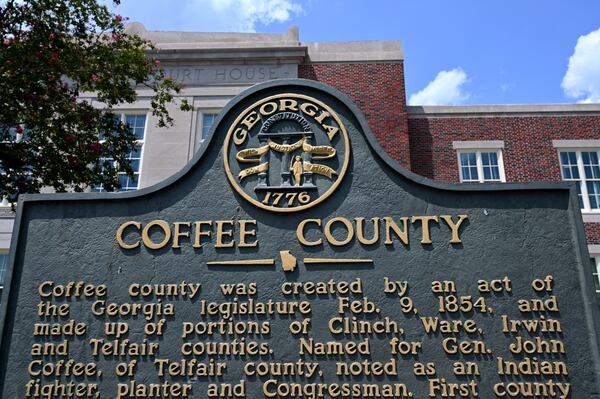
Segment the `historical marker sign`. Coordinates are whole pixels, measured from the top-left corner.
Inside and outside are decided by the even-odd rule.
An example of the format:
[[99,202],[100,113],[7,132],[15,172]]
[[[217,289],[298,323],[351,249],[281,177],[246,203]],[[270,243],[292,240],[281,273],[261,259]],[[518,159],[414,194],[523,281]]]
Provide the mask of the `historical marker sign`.
[[208,143],[184,171],[155,187],[121,195],[99,194],[26,196],[19,205],[9,285],[2,302],[3,327],[0,354],[0,398],[393,398],[600,398],[597,335],[581,218],[574,193],[563,185],[448,185],[434,183],[405,171],[383,154],[358,109],[342,94],[315,82],[290,80],[266,83],[249,89],[224,110]]

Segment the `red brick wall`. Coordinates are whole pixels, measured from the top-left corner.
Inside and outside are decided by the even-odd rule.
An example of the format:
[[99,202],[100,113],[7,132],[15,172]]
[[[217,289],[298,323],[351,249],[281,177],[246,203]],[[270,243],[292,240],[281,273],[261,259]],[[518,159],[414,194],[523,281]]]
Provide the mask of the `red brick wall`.
[[[459,182],[457,153],[452,147],[452,141],[503,140],[505,145],[503,153],[506,181],[511,182],[552,181],[561,180],[558,156],[551,140],[600,139],[600,116],[541,116],[451,117],[407,118],[403,63],[379,63],[367,64],[349,63],[305,64],[299,66],[299,77],[323,82],[347,94],[364,113],[373,132],[387,153],[406,167],[419,174],[433,179],[451,182]],[[600,223],[584,223],[588,244],[600,244]]]
[[594,244],[600,244],[600,223],[584,223],[586,237],[587,239],[587,243],[591,245]]
[[453,182],[459,182],[458,162],[456,152],[452,147],[452,141],[495,140],[503,140],[505,145],[503,155],[506,178],[508,182],[549,181],[561,181],[559,162],[556,149],[552,145],[552,140],[565,139],[600,139],[600,116],[519,116],[517,117],[448,117],[410,118],[408,123],[410,135],[411,169],[417,173],[438,180]]
[[355,102],[365,115],[371,129],[387,153],[407,168],[411,165],[409,146],[408,125],[407,119],[403,64],[399,63],[335,63],[300,65],[298,74],[300,78],[315,80],[329,85],[345,93]]

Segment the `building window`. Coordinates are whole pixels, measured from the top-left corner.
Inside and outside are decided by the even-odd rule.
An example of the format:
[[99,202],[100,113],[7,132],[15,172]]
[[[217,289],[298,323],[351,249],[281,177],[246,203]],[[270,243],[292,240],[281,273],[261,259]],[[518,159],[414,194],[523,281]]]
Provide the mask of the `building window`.
[[198,114],[197,130],[196,137],[196,149],[200,148],[200,146],[208,136],[209,133],[216,119],[218,112],[216,111],[199,111]]
[[[128,158],[131,162],[131,166],[134,172],[134,177],[127,176],[124,172],[119,174],[119,179],[122,187],[117,191],[131,191],[139,189],[139,179],[141,171],[141,165],[146,127],[146,114],[119,114],[118,116],[123,123],[127,124],[135,135],[137,140],[134,149],[129,153]],[[93,188],[92,192],[105,192],[104,188],[100,185]],[[113,158],[100,158],[100,162],[113,161]]]
[[592,273],[594,284],[596,294],[600,296],[600,255],[596,256],[592,256],[591,261],[592,269]]
[[0,253],[0,287],[4,286],[7,268],[8,254],[4,253]]
[[[21,123],[21,133],[18,133],[16,127],[9,128],[7,140],[2,141],[2,143],[9,143],[7,144],[17,143],[21,142],[27,139],[26,135],[27,133],[27,127]],[[16,201],[16,196],[12,196],[0,195],[0,208],[2,207],[6,208],[11,206],[10,198]],[[2,162],[0,162],[0,174],[5,175],[6,173],[2,165]]]
[[597,212],[600,208],[600,172],[599,151],[595,150],[587,150],[583,151],[577,150],[564,150],[559,152],[562,178],[566,181],[575,181],[577,186],[577,190],[580,208],[585,211],[593,211]]
[[461,182],[477,182],[481,183],[488,182],[504,182],[505,180],[501,150],[489,151],[491,150],[463,150],[458,152],[459,172]]

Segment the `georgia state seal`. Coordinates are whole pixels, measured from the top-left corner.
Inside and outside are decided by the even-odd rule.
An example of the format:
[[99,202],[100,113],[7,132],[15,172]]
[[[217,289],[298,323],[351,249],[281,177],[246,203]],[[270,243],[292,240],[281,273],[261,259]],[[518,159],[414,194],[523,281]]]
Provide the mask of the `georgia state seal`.
[[349,136],[342,121],[333,109],[315,98],[303,94],[287,93],[275,95],[259,100],[241,112],[229,129],[224,146],[224,160],[226,175],[233,188],[246,200],[258,207],[275,212],[293,212],[307,209],[325,200],[335,191],[341,182],[348,168],[350,156]]

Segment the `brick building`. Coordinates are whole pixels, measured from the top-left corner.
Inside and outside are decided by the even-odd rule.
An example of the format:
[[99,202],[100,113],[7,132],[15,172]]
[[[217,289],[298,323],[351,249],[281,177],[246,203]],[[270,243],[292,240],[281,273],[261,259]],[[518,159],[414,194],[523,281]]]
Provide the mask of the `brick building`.
[[[323,82],[350,96],[366,116],[372,130],[388,154],[412,172],[437,180],[466,184],[571,180],[577,182],[590,255],[600,265],[600,104],[448,106],[407,106],[406,99],[403,51],[400,41],[300,43],[295,27],[282,34],[162,32],[147,31],[140,23],[132,23],[127,29],[154,42],[159,50],[158,56],[168,76],[185,85],[180,95],[194,105],[194,111],[185,113],[173,106],[171,110],[176,125],[169,129],[158,129],[150,113],[149,92],[140,89],[138,102],[120,107],[121,117],[132,126],[139,138],[138,150],[131,155],[136,174],[134,179],[123,176],[124,190],[133,190],[155,184],[181,169],[200,147],[220,109],[232,98],[253,84],[277,78],[303,78]],[[6,253],[9,249],[13,215],[8,207],[0,212],[0,252]],[[0,256],[0,285],[6,256]],[[599,294],[598,271],[591,270]],[[82,97],[94,102],[93,93]],[[91,191],[102,191],[102,187],[94,187]]]

